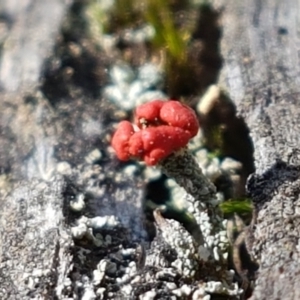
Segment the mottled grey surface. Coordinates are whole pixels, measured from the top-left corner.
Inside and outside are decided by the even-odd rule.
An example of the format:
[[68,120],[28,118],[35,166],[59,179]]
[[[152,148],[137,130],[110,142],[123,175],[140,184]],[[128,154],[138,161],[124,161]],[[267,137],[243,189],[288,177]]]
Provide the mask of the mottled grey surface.
[[[150,246],[147,239],[146,228],[151,232],[153,224],[144,223],[143,208],[145,185],[138,168],[132,173],[116,160],[109,146],[109,137],[117,121],[130,116],[100,97],[100,90],[108,81],[105,70],[115,58],[109,57],[85,37],[85,24],[78,20],[84,2],[28,0],[24,2],[14,1],[0,1],[2,30],[0,36],[2,54],[0,69],[1,96],[0,109],[0,299],[180,299],[187,297],[197,300],[210,293],[216,297],[224,291],[218,282],[196,282],[202,274],[182,274],[182,263],[187,256],[197,261],[195,252],[186,249],[186,243],[180,243],[181,237],[191,238],[188,232],[175,220],[166,220],[156,215],[157,234]],[[261,264],[253,299],[298,299],[299,253],[299,137],[299,67],[298,46],[299,1],[294,0],[284,1],[224,1],[223,21],[224,25],[222,51],[224,62],[221,81],[227,88],[239,111],[249,126],[255,150],[256,174],[250,178],[248,185],[249,194],[253,198],[258,214],[251,251]],[[232,289],[232,298],[236,298],[237,289]],[[223,2],[215,0],[216,5]]]
[[[192,237],[181,224],[173,220],[157,219],[157,235],[150,245],[147,232],[154,232],[154,222],[147,223],[143,213],[145,186],[140,167],[133,172],[117,160],[109,144],[110,136],[116,123],[129,115],[101,97],[101,89],[107,81],[106,69],[113,59],[86,38],[87,31],[84,15],[84,1],[65,2],[57,1],[30,0],[19,5],[17,1],[1,2],[2,22],[6,26],[2,38],[0,77],[2,88],[0,106],[0,272],[0,299],[155,299],[181,299],[186,296],[195,299],[213,294],[225,294],[235,300],[241,292],[235,282],[226,290],[220,281],[205,281],[198,269],[199,260],[197,250],[189,246]],[[221,271],[216,278],[225,276],[232,283],[234,272]],[[193,265],[183,265],[190,260]]]
[[223,16],[224,27],[223,31],[222,50],[224,61],[220,83],[227,87],[230,95],[237,106],[240,115],[244,117],[249,128],[255,151],[255,175],[248,181],[248,191],[253,200],[258,213],[257,222],[253,234],[254,240],[250,250],[260,263],[260,267],[254,293],[252,299],[299,299],[300,250],[299,245],[300,200],[299,196],[300,190],[300,163],[299,156],[300,142],[299,138],[300,122],[299,98],[300,94],[299,51],[299,14],[300,4],[298,0],[280,1],[262,1],[258,0],[236,1],[215,1],[218,5],[223,4],[225,8]]
[[34,0],[28,1],[9,1],[1,0],[0,5],[2,21],[2,30],[7,32],[6,37],[2,41],[4,50],[1,56],[0,86],[7,91],[16,91],[25,86],[37,84],[39,79],[44,61],[51,53],[62,20],[71,1],[65,0],[41,1]]
[[70,267],[72,256],[69,250],[72,243],[72,240],[65,227],[63,215],[63,205],[62,192],[64,188],[64,180],[58,177],[47,183],[45,181],[36,179],[29,181],[21,181],[14,189],[13,193],[4,200],[1,201],[0,217],[1,225],[0,243],[1,247],[1,259],[0,268],[1,276],[0,283],[1,287],[0,294],[1,299],[37,299],[42,296],[45,299],[55,299],[57,286],[61,286]]

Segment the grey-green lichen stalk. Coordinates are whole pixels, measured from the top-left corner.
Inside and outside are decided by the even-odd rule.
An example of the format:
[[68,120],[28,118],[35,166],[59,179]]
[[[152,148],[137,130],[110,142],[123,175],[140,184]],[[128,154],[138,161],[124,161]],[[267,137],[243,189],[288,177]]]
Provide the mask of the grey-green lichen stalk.
[[[188,141],[197,134],[199,127],[197,116],[190,108],[176,101],[155,100],[138,107],[135,112],[135,126],[127,121],[122,121],[114,135],[111,143],[119,159],[125,161],[133,157],[143,160],[150,166],[158,165],[167,176],[175,179],[179,185],[185,189],[186,193],[183,197],[191,224],[185,224],[186,228],[177,221],[164,219],[159,210],[153,211],[157,229],[156,239],[165,245],[162,252],[156,251],[157,247],[152,242],[150,250],[154,247],[155,251],[149,251],[146,256],[145,263],[145,270],[149,267],[160,269],[167,268],[172,274],[181,278],[182,282],[189,281],[193,282],[188,291],[182,284],[175,294],[180,297],[193,295],[192,299],[200,299],[199,297],[215,294],[238,296],[241,292],[238,287],[233,281],[233,271],[228,271],[227,261],[228,249],[228,240],[221,212],[218,206],[219,201],[216,195],[216,188],[203,174],[195,158],[190,154],[186,148]],[[160,276],[158,272],[155,276]]]
[[200,231],[195,231],[195,234],[192,233],[198,245],[198,252],[200,260],[205,261],[215,261],[220,268],[227,268],[227,260],[229,243],[227,237],[222,214],[218,206],[218,200],[216,196],[216,188],[203,174],[196,160],[185,147],[181,150],[176,152],[169,156],[160,163],[160,166],[163,172],[168,176],[175,179],[178,184],[185,189],[186,193],[185,198],[188,212],[194,216],[196,222],[200,229]]

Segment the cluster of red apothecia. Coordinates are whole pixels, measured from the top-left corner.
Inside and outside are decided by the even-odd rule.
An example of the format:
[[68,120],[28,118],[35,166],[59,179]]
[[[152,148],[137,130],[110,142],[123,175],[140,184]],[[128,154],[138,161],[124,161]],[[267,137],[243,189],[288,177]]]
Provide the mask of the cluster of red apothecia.
[[187,106],[173,100],[166,101],[160,100],[155,100],[137,107],[135,113],[135,125],[137,125],[137,130],[135,130],[132,124],[127,121],[121,121],[112,139],[112,146],[116,152],[118,158],[123,161],[126,161],[133,157],[143,160],[149,166],[157,164],[161,160],[165,158],[173,152],[187,145],[189,139],[195,136],[199,129],[199,125],[197,117],[194,111]]

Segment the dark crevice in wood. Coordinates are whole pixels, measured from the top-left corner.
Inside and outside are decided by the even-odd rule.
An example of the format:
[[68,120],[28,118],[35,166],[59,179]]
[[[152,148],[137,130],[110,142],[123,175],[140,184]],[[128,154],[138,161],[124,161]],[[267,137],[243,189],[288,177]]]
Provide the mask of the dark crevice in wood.
[[52,104],[55,104],[60,98],[71,96],[77,89],[82,89],[86,95],[96,99],[100,97],[101,88],[107,81],[107,76],[105,71],[109,64],[109,59],[104,53],[100,53],[99,49],[93,39],[88,39],[89,31],[87,21],[85,16],[83,16],[86,3],[82,1],[75,1],[69,11],[61,31],[61,35],[55,47],[54,54],[45,64],[43,82],[41,89]]
[[[185,65],[177,69],[174,66],[174,72],[168,74],[166,89],[171,98],[178,99],[182,97],[187,98],[191,105],[196,101],[195,97],[204,92],[209,85],[216,83],[222,64],[222,57],[220,53],[220,42],[222,34],[219,22],[221,13],[208,4],[204,4],[199,7],[198,15],[195,27],[191,36],[191,41],[186,51],[187,60]],[[176,60],[173,64],[176,65]]]

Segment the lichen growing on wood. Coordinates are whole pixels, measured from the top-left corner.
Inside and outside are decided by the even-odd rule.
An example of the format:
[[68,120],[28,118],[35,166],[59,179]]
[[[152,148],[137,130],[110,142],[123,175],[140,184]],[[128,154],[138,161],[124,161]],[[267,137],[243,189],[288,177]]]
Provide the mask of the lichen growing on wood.
[[[185,201],[186,209],[195,221],[194,225],[187,230],[177,221],[164,219],[159,210],[154,210],[154,218],[162,240],[173,250],[173,256],[157,260],[155,256],[151,259],[146,260],[146,264],[158,267],[169,267],[184,280],[191,279],[196,282],[201,281],[205,282],[205,286],[202,292],[214,293],[226,295],[238,295],[242,292],[233,281],[232,272],[228,271],[227,261],[229,244],[225,227],[225,223],[219,205],[219,200],[216,194],[216,188],[208,178],[204,176],[198,163],[186,147],[188,140],[197,134],[199,127],[196,115],[190,108],[175,101],[169,101],[155,100],[136,108],[135,114],[136,132],[130,122],[122,121],[112,139],[112,145],[119,159],[126,161],[133,157],[144,160],[148,166],[158,165],[166,175],[174,179],[187,192],[183,196]],[[138,144],[139,152],[130,150],[135,141],[134,136],[143,134],[147,137],[147,141],[141,140]],[[148,154],[149,149],[155,153],[164,153],[149,163]],[[154,138],[156,133],[163,131],[158,144]],[[173,138],[178,137],[182,141],[181,134],[188,136],[182,143]],[[180,132],[169,133],[168,128],[173,129],[179,128]],[[169,107],[165,111],[164,107]]]

